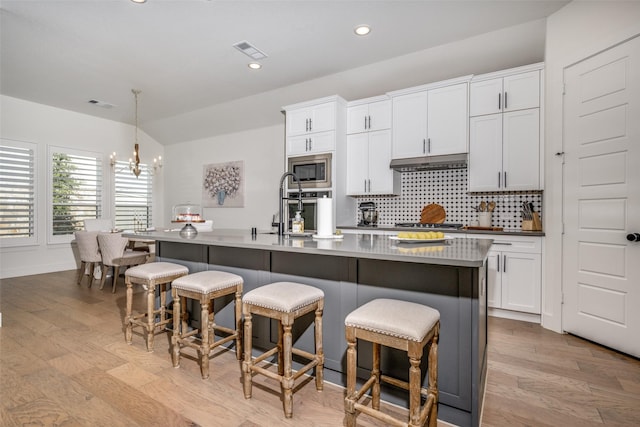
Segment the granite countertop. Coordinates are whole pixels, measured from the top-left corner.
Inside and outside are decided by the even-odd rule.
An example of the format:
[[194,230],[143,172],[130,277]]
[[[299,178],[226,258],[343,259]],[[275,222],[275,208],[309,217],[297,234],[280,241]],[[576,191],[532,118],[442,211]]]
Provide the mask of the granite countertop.
[[250,230],[219,229],[208,232],[200,232],[193,238],[182,238],[178,231],[155,231],[139,233],[124,233],[124,237],[145,238],[161,241],[195,244],[305,253],[321,255],[339,256],[422,263],[467,267],[477,267],[482,266],[493,241],[489,238],[469,239],[449,237],[442,242],[401,243],[389,236],[366,234],[344,234],[341,239],[328,239],[324,238],[279,236],[274,234],[262,233],[252,236]]
[[434,229],[385,226],[373,227],[351,226],[339,226],[338,229],[349,230],[357,230],[365,232],[368,231],[386,231],[390,232],[411,231],[413,232],[418,231],[442,231],[448,234],[476,234],[499,235],[526,236],[545,236],[544,231],[524,231],[520,229],[506,229],[501,231],[489,230],[478,230],[456,229],[446,229],[442,230]]

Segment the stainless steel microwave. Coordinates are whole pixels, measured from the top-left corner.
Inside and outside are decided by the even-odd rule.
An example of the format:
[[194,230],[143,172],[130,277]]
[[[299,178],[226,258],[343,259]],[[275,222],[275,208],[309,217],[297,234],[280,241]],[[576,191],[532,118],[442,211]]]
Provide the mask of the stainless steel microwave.
[[[294,173],[300,182],[302,188],[332,188],[331,175],[332,153],[295,157],[288,158],[288,171]],[[297,189],[297,184],[291,176],[289,176],[288,188],[291,190]]]

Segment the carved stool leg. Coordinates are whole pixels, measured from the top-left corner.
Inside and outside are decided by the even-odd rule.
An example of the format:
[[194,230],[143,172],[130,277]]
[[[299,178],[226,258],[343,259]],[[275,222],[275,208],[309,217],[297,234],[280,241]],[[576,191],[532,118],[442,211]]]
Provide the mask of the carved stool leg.
[[234,308],[235,314],[235,327],[237,335],[236,338],[236,356],[238,360],[242,360],[242,299],[242,291],[240,288],[235,294]]
[[354,405],[355,402],[353,396],[355,392],[356,382],[356,372],[357,368],[356,364],[357,356],[357,351],[355,333],[354,328],[346,326],[347,354],[347,386],[345,402],[345,423],[346,427],[355,427],[356,421],[356,413]]
[[202,378],[205,379],[209,378],[209,341],[212,334],[209,327],[209,301],[203,298],[201,300],[201,344],[199,349],[200,365]]
[[146,339],[148,352],[153,352],[155,329],[155,316],[154,312],[155,308],[155,293],[156,285],[149,285],[146,292],[147,300],[147,319],[146,330],[147,334]]
[[252,390],[252,376],[251,372],[252,360],[252,315],[248,310],[244,310],[244,360],[242,365],[243,367],[243,389],[245,398],[247,399],[251,398]]
[[180,349],[182,333],[181,325],[182,309],[180,301],[181,297],[178,296],[177,291],[173,288],[172,293],[174,303],[173,306],[173,323],[172,346],[172,362],[174,367],[177,368],[180,366]]
[[[132,342],[132,328],[133,326],[131,314],[132,314],[132,304],[133,294],[132,283],[128,280],[126,280],[126,303],[125,326],[125,339],[129,346]],[[102,273],[103,274],[102,281],[106,275],[106,272],[103,268]]]
[[409,373],[409,417],[411,426],[419,426],[420,412],[420,406],[421,398],[420,394],[421,382],[421,370],[420,368],[421,358],[417,357],[410,357],[409,360],[410,364]]
[[323,325],[322,320],[323,310],[322,308],[318,308],[315,313],[315,350],[316,356],[319,360],[319,362],[315,369],[316,379],[316,388],[318,391],[322,391],[324,382],[323,375],[324,362],[323,339],[322,329]]
[[293,387],[294,381],[292,377],[292,325],[288,323],[282,326],[283,332],[283,336],[282,340],[284,369],[282,380],[282,384],[284,395],[283,399],[285,416],[287,418],[291,418],[293,414]]

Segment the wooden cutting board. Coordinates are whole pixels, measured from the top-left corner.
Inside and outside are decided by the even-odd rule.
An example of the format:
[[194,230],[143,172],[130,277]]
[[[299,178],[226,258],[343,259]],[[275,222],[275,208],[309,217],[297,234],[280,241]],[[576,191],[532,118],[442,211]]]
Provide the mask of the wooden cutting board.
[[427,223],[441,224],[445,222],[446,214],[445,209],[441,205],[437,204],[428,204],[422,209],[420,217],[420,222],[424,224]]

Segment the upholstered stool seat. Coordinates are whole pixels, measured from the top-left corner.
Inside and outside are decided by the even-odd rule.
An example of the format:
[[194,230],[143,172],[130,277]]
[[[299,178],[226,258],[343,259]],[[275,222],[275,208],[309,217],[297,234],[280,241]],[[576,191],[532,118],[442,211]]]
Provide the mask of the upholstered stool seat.
[[[241,348],[241,301],[243,286],[243,278],[235,274],[219,271],[203,271],[178,278],[172,282],[173,310],[172,361],[174,367],[179,367],[182,347],[189,347],[198,350],[202,379],[209,378],[209,355],[213,349],[232,340],[236,340],[236,356],[239,361],[242,355]],[[228,328],[215,323],[214,314],[214,300],[228,295],[234,295],[235,312],[234,329]],[[200,329],[189,329],[186,317],[186,298],[198,300],[201,308]],[[215,331],[221,331],[227,335],[215,342]],[[200,339],[195,338],[200,333]]]
[[[438,311],[428,306],[404,301],[389,299],[376,299],[352,311],[345,319],[345,328],[347,344],[347,390],[345,402],[346,426],[351,427],[355,426],[358,413],[364,413],[393,426],[422,426],[428,421],[430,427],[437,426],[437,406],[438,400],[437,377],[437,350],[439,335],[440,315]],[[409,422],[403,422],[394,418],[380,410],[380,381],[409,391]],[[409,360],[409,382],[383,375],[380,371],[380,359],[381,345],[398,349],[407,352]],[[373,344],[373,364],[371,374],[360,390],[356,390],[357,352],[356,347],[357,339],[368,341]],[[421,362],[425,345],[428,349],[428,388],[422,388]],[[361,398],[371,389],[371,407],[360,402]],[[421,406],[421,397],[425,397],[425,404]]]
[[[146,332],[147,351],[153,351],[155,333],[160,330],[172,320],[167,318],[166,297],[168,286],[172,281],[189,273],[188,268],[179,264],[164,262],[152,262],[127,269],[125,273],[126,295],[125,334],[126,343],[131,344],[132,340],[132,330],[134,326],[141,326]],[[133,288],[134,284],[142,285],[146,292],[147,307],[146,312],[135,315],[132,314]],[[159,287],[160,306],[155,309],[155,295],[156,287]]]
[[[324,305],[324,292],[317,288],[299,283],[287,282],[277,282],[254,289],[243,296],[244,339],[243,384],[245,398],[251,398],[252,392],[252,373],[262,374],[269,378],[280,381],[283,392],[283,401],[285,417],[290,419],[293,414],[293,390],[296,380],[306,372],[315,367],[315,382],[317,391],[323,390],[323,378],[324,356],[322,344],[322,317]],[[252,360],[252,318],[254,314],[277,320],[278,324],[278,345]],[[293,347],[292,330],[295,319],[311,312],[315,312],[314,324],[315,332],[315,353],[310,353]],[[273,372],[265,367],[259,365],[262,361],[276,354],[278,355],[278,373]],[[293,354],[308,359],[308,363],[294,374],[292,370]]]

